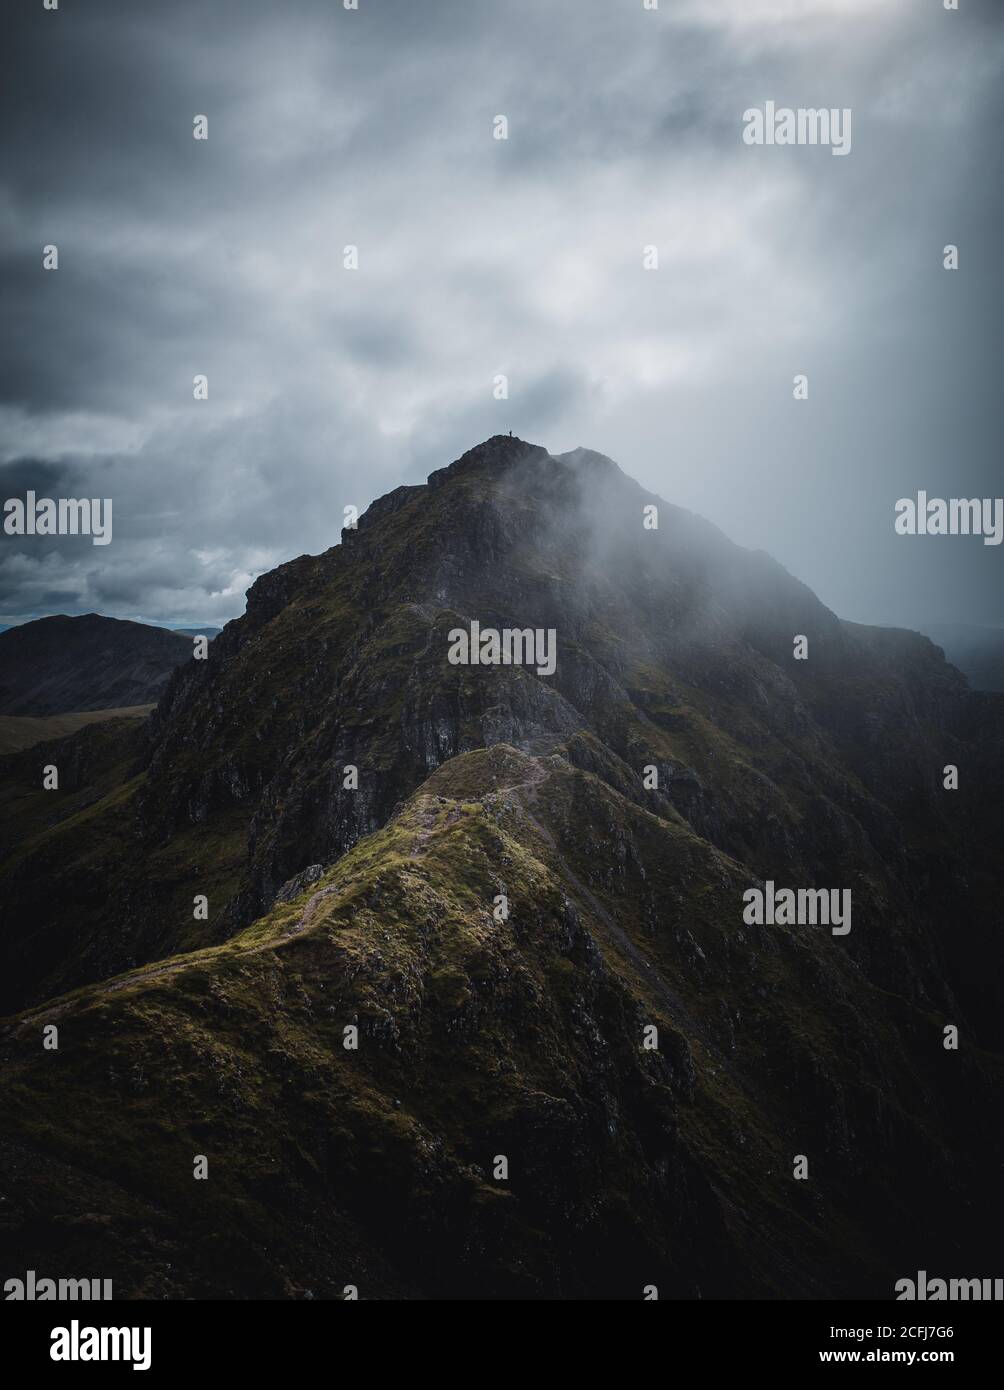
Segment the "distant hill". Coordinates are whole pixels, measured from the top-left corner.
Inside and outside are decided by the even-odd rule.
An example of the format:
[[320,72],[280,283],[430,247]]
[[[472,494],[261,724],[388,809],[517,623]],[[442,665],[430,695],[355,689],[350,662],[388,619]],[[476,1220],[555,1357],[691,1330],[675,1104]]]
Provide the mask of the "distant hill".
[[174,632],[193,637],[200,635],[205,636],[211,639],[219,635],[222,629],[214,626],[204,626],[202,627],[184,627],[172,629]]
[[991,691],[1004,691],[1004,628],[962,624],[933,624],[924,629],[933,641],[943,648],[948,659],[964,673],[974,688]]
[[144,624],[90,614],[78,617],[52,616],[0,632],[0,714],[40,717],[64,713],[131,707],[156,702],[172,670],[192,656],[192,640],[181,634]]

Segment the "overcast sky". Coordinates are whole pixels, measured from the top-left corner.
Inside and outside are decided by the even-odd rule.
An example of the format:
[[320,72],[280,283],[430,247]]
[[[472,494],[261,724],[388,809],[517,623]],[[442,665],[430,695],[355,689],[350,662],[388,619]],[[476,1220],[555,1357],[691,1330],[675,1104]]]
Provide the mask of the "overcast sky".
[[[645,486],[708,517],[741,544],[768,550],[844,618],[912,626],[951,621],[999,624],[1003,550],[972,538],[905,538],[893,534],[894,501],[921,488],[944,498],[1000,495],[1004,3],[963,0],[955,13],[936,0],[668,0],[651,12],[638,0],[360,0],[357,12],[334,0],[61,0],[58,12],[26,0],[4,9],[0,101],[0,496],[112,497],[115,540],[0,536],[0,622],[87,610],[175,625],[222,622],[244,611],[244,591],[258,572],[337,541],[343,513],[449,462],[484,437],[509,430],[558,454],[582,445],[608,454]],[[765,104],[852,109],[852,150],[744,145],[743,111]],[[945,243],[960,245],[959,272],[941,268]],[[59,271],[42,271],[43,245],[59,246]],[[193,400],[194,374],[209,376],[209,400]],[[793,400],[794,374],[808,375],[809,400]],[[509,400],[493,399],[495,374],[510,377]],[[208,116],[209,140],[192,140],[194,116]],[[343,269],[342,248],[359,246],[359,270]],[[658,246],[659,270],[642,269],[644,246]],[[495,116],[507,116],[509,140],[492,138]]]

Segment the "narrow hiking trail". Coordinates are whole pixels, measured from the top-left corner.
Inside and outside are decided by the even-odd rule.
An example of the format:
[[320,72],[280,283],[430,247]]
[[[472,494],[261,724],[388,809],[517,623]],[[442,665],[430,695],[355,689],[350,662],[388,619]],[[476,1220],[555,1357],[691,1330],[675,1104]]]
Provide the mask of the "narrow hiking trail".
[[[311,896],[298,918],[275,937],[247,946],[244,950],[244,955],[253,955],[270,950],[307,930],[313,923],[322,902],[338,892],[337,887],[329,886],[318,890]],[[174,960],[137,969],[126,974],[90,987],[98,992],[99,996],[117,992],[133,985],[170,976],[190,967],[190,956],[183,955]],[[30,1013],[21,1015],[18,1021],[5,1029],[2,1036],[16,1036],[25,1028],[54,1020],[67,1012],[76,1001],[69,999],[62,1004],[41,1006]]]
[[[176,959],[135,969],[121,976],[90,986],[100,996],[118,992],[129,987],[154,980],[167,978],[189,967],[191,959],[184,955]],[[246,947],[246,954],[251,955],[274,949],[278,945],[306,931],[313,924],[322,903],[338,892],[337,886],[329,886],[316,890],[308,900],[299,916],[278,935]],[[17,1036],[26,1028],[51,1022],[65,1014],[77,1002],[71,998],[62,1003],[40,1005],[30,1012],[21,1014],[15,1023],[8,1025],[0,1036]],[[546,774],[535,760],[533,767],[533,775],[528,781],[493,790],[489,795],[494,796],[538,785]],[[431,836],[433,826],[431,822],[422,828],[409,850],[412,857],[418,857]]]
[[[553,835],[530,807],[550,773],[541,759],[534,757],[528,778],[491,789],[481,799],[487,809],[496,798],[511,797],[553,856],[557,870],[580,906],[602,924],[615,951],[632,969],[652,999],[685,1028],[688,1036],[698,1039],[716,1063],[730,1073],[732,1069],[713,1044],[705,1025],[688,1010],[677,992],[673,990],[616,919],[572,869]],[[277,935],[245,947],[245,954],[252,955],[268,951],[311,928],[323,903],[340,891],[334,885],[315,890],[296,919]],[[187,955],[163,963],[142,967],[92,988],[105,995],[154,980],[168,978],[191,966]],[[60,1004],[40,1006],[6,1029],[6,1035],[16,1035],[26,1028],[49,1022],[65,1014],[75,1003],[72,999]],[[410,857],[419,858],[433,834],[434,814],[418,832],[410,848]]]

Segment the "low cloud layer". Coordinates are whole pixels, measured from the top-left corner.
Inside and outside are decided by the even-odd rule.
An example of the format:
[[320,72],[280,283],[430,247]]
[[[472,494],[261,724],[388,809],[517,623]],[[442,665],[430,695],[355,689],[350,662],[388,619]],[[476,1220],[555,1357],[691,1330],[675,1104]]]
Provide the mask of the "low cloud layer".
[[[740,543],[768,550],[844,617],[907,625],[998,621],[1001,553],[970,538],[895,537],[893,504],[902,495],[979,496],[999,494],[1000,182],[1004,16],[996,4],[964,0],[959,13],[909,0],[738,0],[643,7],[642,0],[361,1],[355,12],[332,0],[275,3],[95,0],[86,6],[21,7],[10,29],[11,74],[0,95],[6,146],[0,171],[0,499],[23,494],[113,497],[116,538],[103,548],[82,537],[0,538],[0,621],[83,610],[171,623],[221,622],[239,613],[252,577],[282,560],[335,543],[346,503],[362,506],[399,483],[418,481],[486,436],[509,429],[558,453],[583,445],[608,453],[647,487],[710,518]],[[749,147],[742,142],[742,112],[766,103],[852,110],[853,149],[841,159],[822,148]],[[942,270],[942,246],[960,245],[961,270]],[[43,245],[59,245],[59,271],[41,270]],[[809,376],[809,401],[792,400],[794,374]],[[194,374],[208,375],[209,400],[192,399]],[[192,140],[194,115],[208,116],[209,140]],[[359,246],[359,270],[342,268],[347,243]],[[659,270],[641,268],[646,245],[658,246]],[[493,399],[495,375],[509,377],[509,400]],[[491,138],[497,115],[507,116],[509,139]]]

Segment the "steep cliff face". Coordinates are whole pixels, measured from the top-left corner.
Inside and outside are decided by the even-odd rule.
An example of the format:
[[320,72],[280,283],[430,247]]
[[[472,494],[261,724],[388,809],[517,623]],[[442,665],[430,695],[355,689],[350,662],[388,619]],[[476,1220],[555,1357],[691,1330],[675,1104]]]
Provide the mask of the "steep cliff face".
[[[973,691],[926,638],[843,623],[768,557],[740,550],[707,523],[644,492],[608,460],[583,449],[557,458],[515,439],[493,438],[429,479],[381,498],[332,551],[291,561],[254,584],[245,615],[173,676],[147,730],[106,725],[2,761],[2,1008],[24,1012],[5,1035],[15,1097],[12,1158],[24,1211],[44,1210],[52,1223],[101,1178],[102,1251],[137,1288],[144,1259],[168,1292],[321,1293],[369,1280],[371,1295],[634,1296],[650,1281],[680,1295],[888,1293],[890,1272],[976,1253],[996,1155],[976,1141],[980,1114],[998,1098],[1001,970],[997,939],[1004,699]],[[852,891],[853,930],[744,923],[743,892],[765,882]],[[450,664],[450,633],[477,621],[482,628],[555,630],[556,666]],[[82,1103],[80,1123],[51,1125],[38,1110],[55,1079]],[[215,1146],[216,1213],[202,1211],[190,1156]],[[72,1038],[53,1063],[37,1036],[49,1016]],[[100,1146],[115,1120],[164,1149],[124,1134],[110,1168]],[[71,768],[58,794],[40,791],[42,763]],[[124,1232],[140,1222],[150,1237],[134,1268]],[[796,1153],[809,1156],[811,1181],[791,1179]],[[961,1028],[960,1051],[942,1047],[946,1024]],[[342,1047],[347,1024],[360,1027],[359,1052]],[[493,1178],[494,1156],[510,1158],[510,1179]],[[645,1025],[658,1027],[658,1052],[643,1049]],[[498,894],[512,904],[506,921],[491,915]],[[947,764],[959,767],[959,790],[944,789]],[[208,918],[193,917],[194,895],[208,897]],[[282,1259],[265,1268],[278,1228]]]

